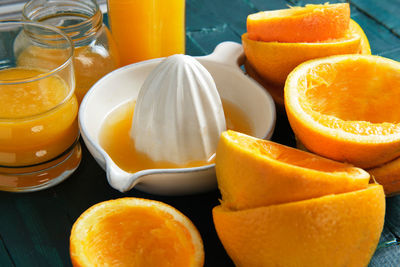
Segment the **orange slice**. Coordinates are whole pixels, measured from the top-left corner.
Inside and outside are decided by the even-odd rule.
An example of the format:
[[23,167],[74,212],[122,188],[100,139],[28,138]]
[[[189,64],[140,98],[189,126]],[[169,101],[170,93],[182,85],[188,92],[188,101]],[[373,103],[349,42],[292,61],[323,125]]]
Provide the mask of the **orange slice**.
[[238,211],[231,211],[223,205],[215,207],[213,211],[214,224],[219,237],[224,247],[236,266],[306,266],[310,267],[331,266],[345,266],[352,267],[367,266],[377,246],[384,222],[385,208],[385,198],[382,186],[374,184],[365,189],[336,195],[330,195],[302,201]]
[[306,62],[297,67],[288,77],[285,87],[285,106],[289,121],[295,134],[308,150],[323,156],[336,160],[350,163],[362,168],[371,168],[380,165],[400,156],[400,106],[398,105],[400,81],[399,77],[400,69],[400,63],[386,58],[368,55],[340,55]]
[[216,170],[218,185],[222,195],[222,202],[225,207],[237,210],[301,200],[318,197],[329,194],[343,193],[368,187],[370,175],[363,170],[350,165],[326,159],[319,156],[272,142],[256,138],[230,130],[222,133],[218,146],[216,156]]
[[157,201],[135,198],[122,198],[120,199],[107,201],[94,205],[83,213],[77,220],[72,229],[70,239],[70,256],[74,266],[180,266],[203,266],[204,254],[202,240],[197,230],[190,220],[181,213],[169,205]]
[[342,3],[340,4],[306,5],[305,7],[293,7],[286,9],[267,11],[252,14],[247,17],[247,26],[248,38],[251,40],[269,42],[273,41],[282,42],[289,42],[293,43],[300,42],[318,42],[333,39],[343,38],[349,26],[350,14],[350,8],[348,3]]

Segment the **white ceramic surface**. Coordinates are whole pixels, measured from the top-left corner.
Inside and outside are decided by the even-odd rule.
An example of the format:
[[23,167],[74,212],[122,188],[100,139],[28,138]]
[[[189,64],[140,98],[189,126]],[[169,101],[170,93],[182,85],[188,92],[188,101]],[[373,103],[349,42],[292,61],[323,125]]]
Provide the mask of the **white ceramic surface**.
[[134,113],[130,136],[135,143],[135,149],[145,154],[154,161],[167,161],[182,166],[190,162],[201,161],[207,162],[215,153],[221,133],[226,130],[226,122],[222,103],[214,81],[207,69],[193,57],[187,55],[177,54],[166,58],[149,74],[140,90],[134,109]]
[[[82,137],[87,147],[95,159],[106,172],[109,184],[114,188],[122,192],[128,191],[134,187],[145,192],[163,195],[183,195],[204,192],[216,188],[215,164],[200,167],[172,169],[155,169],[145,170],[134,173],[128,173],[119,168],[102,148],[99,143],[99,133],[104,120],[113,110],[122,104],[137,98],[141,86],[149,73],[163,59],[154,59],[125,66],[110,73],[97,82],[86,95],[81,104],[79,114],[79,121]],[[238,106],[247,116],[250,120],[254,135],[259,138],[269,139],[272,135],[275,124],[275,105],[270,95],[260,85],[245,75],[239,67],[244,59],[242,45],[231,42],[223,42],[217,46],[212,54],[201,57],[196,57],[200,62],[210,73],[213,77],[220,95],[224,99]]]

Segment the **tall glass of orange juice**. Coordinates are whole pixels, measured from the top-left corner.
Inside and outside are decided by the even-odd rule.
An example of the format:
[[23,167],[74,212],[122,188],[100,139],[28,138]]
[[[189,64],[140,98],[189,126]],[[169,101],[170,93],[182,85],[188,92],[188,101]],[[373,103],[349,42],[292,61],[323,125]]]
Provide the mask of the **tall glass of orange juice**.
[[132,63],[153,58],[168,56],[174,54],[183,54],[185,51],[185,0],[108,0],[108,13],[111,31],[118,48],[122,65],[126,65]]
[[[78,139],[79,134],[77,122],[78,103],[74,92],[75,82],[73,66],[73,45],[71,39],[58,28],[30,22],[7,21],[0,23],[0,164],[0,190],[11,191],[33,191],[43,189],[56,184],[68,177],[79,165],[81,157],[81,151]],[[25,50],[41,48],[43,59],[40,63],[36,60],[30,61],[22,57]],[[46,58],[51,59],[55,50],[60,64],[46,64]]]

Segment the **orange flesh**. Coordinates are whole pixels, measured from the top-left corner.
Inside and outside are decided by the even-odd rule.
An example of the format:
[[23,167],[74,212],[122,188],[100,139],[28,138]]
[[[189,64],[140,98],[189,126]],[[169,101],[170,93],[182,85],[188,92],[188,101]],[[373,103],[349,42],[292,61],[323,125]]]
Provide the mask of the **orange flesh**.
[[[194,161],[182,166],[172,163],[163,161],[155,162],[146,155],[136,151],[134,142],[129,135],[132,123],[134,106],[134,102],[128,102],[115,110],[107,117],[102,126],[99,137],[100,143],[103,148],[110,156],[119,167],[128,172],[135,172],[146,169],[163,168],[177,168],[203,166],[214,163],[214,156],[208,161]],[[249,122],[245,115],[241,110],[231,103],[227,101],[222,101],[225,115],[227,128],[242,132],[250,135],[252,132]]]
[[[37,81],[23,84],[9,85],[0,85],[0,165],[11,166],[23,166],[35,164],[54,158],[71,146],[77,137],[78,133],[78,127],[76,119],[78,107],[75,95],[52,111],[48,111],[56,106],[63,101],[68,94],[69,89],[64,81],[57,76],[54,75]],[[24,79],[37,76],[43,74],[41,70],[22,68],[15,68],[0,71],[0,80],[15,80]],[[33,117],[23,118],[27,116],[35,116]]]
[[300,102],[303,109],[308,111],[315,121],[330,128],[342,129],[347,132],[363,135],[375,134],[384,135],[400,132],[400,107],[397,100],[400,99],[400,92],[396,89],[400,87],[400,80],[397,72],[387,66],[383,66],[375,64],[366,60],[359,60],[356,66],[353,61],[342,62],[339,64],[322,64],[318,66],[301,78],[300,83],[300,97],[304,99]]
[[94,260],[93,264],[100,266],[166,266],[190,266],[195,252],[189,231],[180,223],[173,219],[172,215],[158,209],[147,207],[130,207],[126,210],[115,208],[112,213],[105,216],[98,216],[95,223],[89,229],[82,245],[85,249],[84,255],[88,258]]
[[358,172],[353,166],[346,164],[326,159],[319,156],[275,143],[269,141],[263,140],[252,140],[245,136],[235,135],[232,137],[235,142],[246,146],[248,150],[252,153],[261,155],[291,165],[323,172],[335,172],[358,173]]

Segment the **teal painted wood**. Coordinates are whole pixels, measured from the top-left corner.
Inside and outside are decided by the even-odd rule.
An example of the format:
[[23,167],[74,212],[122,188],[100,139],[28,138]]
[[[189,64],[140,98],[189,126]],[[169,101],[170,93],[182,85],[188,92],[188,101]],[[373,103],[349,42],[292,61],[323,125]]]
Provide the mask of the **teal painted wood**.
[[65,248],[65,243],[69,236],[69,231],[71,227],[71,222],[61,208],[64,203],[60,203],[53,197],[52,190],[48,190],[39,193],[19,194],[2,193],[0,197],[2,202],[2,209],[4,216],[0,222],[0,231],[4,243],[12,258],[16,266],[63,266],[64,262],[68,261],[68,254]]
[[400,251],[396,236],[394,236],[385,223],[385,226],[383,232],[381,236],[380,243],[368,267],[397,267],[399,263],[400,259]]
[[[213,226],[211,211],[214,206],[218,205],[220,196],[218,191],[193,196],[175,197],[166,197],[151,195],[135,190],[122,194],[112,189],[107,183],[105,174],[84,147],[83,149],[83,160],[76,173],[66,181],[55,187],[41,192],[25,194],[15,194],[0,192],[0,266],[71,266],[68,249],[70,231],[73,223],[81,213],[94,204],[106,200],[131,196],[159,200],[174,206],[188,216],[198,228],[203,238],[206,256],[205,266],[234,266],[218,239]],[[239,42],[241,34],[246,31],[245,19],[248,14],[264,10],[284,8],[288,5],[303,5],[307,3],[323,3],[327,1],[276,0],[187,0],[187,19],[186,23],[187,35],[186,45],[187,53],[191,55],[204,55],[210,53],[218,43],[229,40]],[[354,0],[351,8],[353,17],[364,29],[371,43],[373,53],[399,60],[400,40],[397,34],[398,20],[396,12],[379,12],[362,0]],[[387,210],[385,227],[382,234],[379,246],[369,266],[373,267],[400,266],[400,248],[398,243],[400,234],[400,197],[387,198]],[[277,142],[292,146],[296,145],[286,117],[280,116],[277,121],[275,132],[272,139]],[[386,1],[375,1],[375,5],[389,5],[391,10],[398,10],[398,1]],[[364,1],[369,4],[374,1]]]
[[1,266],[6,267],[10,266],[10,267],[14,266],[14,264],[11,259],[8,251],[1,236],[0,237],[0,262]]
[[[400,196],[396,196],[394,197],[388,198],[386,202],[387,206],[387,210],[386,223],[395,236],[398,238],[400,237]],[[399,257],[399,261],[400,263],[400,259]]]
[[389,267],[394,266],[392,267],[397,267],[400,260],[400,249],[398,240],[396,236],[392,232],[390,227],[387,222],[387,218],[391,216],[390,212],[386,214],[385,225],[382,233],[378,247],[375,252],[368,267]]
[[203,28],[210,29],[228,24],[230,28],[240,36],[242,34],[246,31],[246,27],[245,22],[248,14],[255,12],[247,2],[242,0],[220,1],[197,1],[187,0],[187,20],[186,24],[189,31],[197,31],[203,29]]
[[269,10],[283,9],[289,7],[287,6],[293,4],[290,0],[289,2],[284,0],[269,1],[261,0],[250,0],[246,2],[257,12]]
[[377,24],[375,20],[360,12],[353,16],[353,18],[363,29],[369,40],[371,47],[372,54],[376,54],[379,55],[384,56],[392,51],[397,50],[400,46],[400,38],[392,34],[390,30],[380,24]]
[[380,1],[372,0],[351,0],[351,3],[363,12],[384,26],[398,36],[400,36],[400,22],[399,18],[400,8],[400,0],[378,0]]
[[[200,46],[204,55],[211,53],[214,49],[216,45],[215,40],[219,43],[225,41],[234,41],[240,43],[240,36],[227,24],[222,24],[216,26],[212,28],[205,28],[198,31],[192,31],[187,33],[188,39],[195,43],[199,48]],[[197,55],[189,51],[188,53],[192,55]]]
[[[307,4],[322,4],[326,3],[326,1],[316,0],[288,0],[295,6],[303,6]],[[359,10],[353,5],[350,5],[350,10],[352,15],[356,14]],[[336,3],[349,3],[349,1],[343,0],[332,0],[334,1],[330,1],[328,2],[333,4]]]

